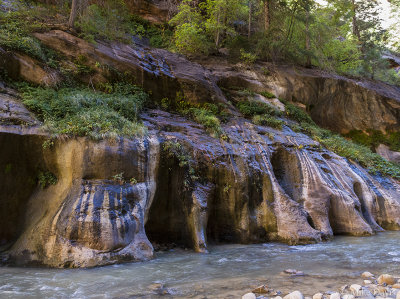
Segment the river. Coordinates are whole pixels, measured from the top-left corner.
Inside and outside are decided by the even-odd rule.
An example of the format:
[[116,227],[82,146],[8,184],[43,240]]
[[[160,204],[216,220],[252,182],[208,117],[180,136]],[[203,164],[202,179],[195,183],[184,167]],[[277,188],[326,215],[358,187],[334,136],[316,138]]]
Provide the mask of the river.
[[[400,275],[400,232],[384,232],[371,237],[353,237],[339,236],[329,242],[300,246],[292,246],[276,243],[249,245],[225,245],[211,246],[208,254],[198,254],[188,251],[177,249],[167,252],[158,252],[155,259],[149,262],[131,263],[88,269],[59,269],[0,267],[0,298],[151,298],[238,298],[259,284],[265,284],[283,292],[299,290],[308,296],[318,291],[335,290],[347,283],[361,283],[360,275],[364,270],[377,274],[386,273]],[[150,287],[155,283],[162,283],[171,295],[159,295]],[[281,273],[289,267],[303,272],[307,275],[294,277]]]

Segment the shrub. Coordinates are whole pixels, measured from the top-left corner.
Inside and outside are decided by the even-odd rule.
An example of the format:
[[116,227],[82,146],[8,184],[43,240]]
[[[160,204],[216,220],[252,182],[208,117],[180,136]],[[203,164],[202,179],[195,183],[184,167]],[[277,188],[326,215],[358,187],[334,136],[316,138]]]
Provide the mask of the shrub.
[[272,116],[274,115],[277,116],[281,115],[280,111],[267,104],[261,102],[251,101],[246,101],[245,100],[238,102],[236,105],[240,112],[246,117],[252,117],[256,115],[260,115],[265,114]]
[[38,175],[38,183],[41,188],[44,189],[51,185],[55,185],[58,181],[57,177],[52,173],[48,171],[40,171]]
[[240,58],[244,63],[249,65],[254,64],[255,60],[256,62],[257,57],[256,55],[249,52],[244,51],[246,50],[241,49],[240,52]]
[[65,134],[75,136],[88,136],[94,139],[109,138],[114,138],[120,135],[130,137],[136,135],[141,135],[145,133],[145,128],[138,120],[139,113],[148,97],[142,90],[132,85],[118,84],[113,86],[113,93],[109,94],[93,91],[88,89],[68,88],[64,88],[57,90],[49,88],[38,88],[26,87],[22,89],[22,93],[23,103],[48,127],[50,131],[56,134]]
[[265,115],[255,115],[252,120],[253,120],[254,123],[258,125],[267,126],[277,129],[281,130],[283,125],[286,123],[282,120],[278,119],[275,117],[273,117]]
[[261,95],[269,99],[272,99],[277,97],[273,94],[267,91],[262,91],[264,92],[260,92]]

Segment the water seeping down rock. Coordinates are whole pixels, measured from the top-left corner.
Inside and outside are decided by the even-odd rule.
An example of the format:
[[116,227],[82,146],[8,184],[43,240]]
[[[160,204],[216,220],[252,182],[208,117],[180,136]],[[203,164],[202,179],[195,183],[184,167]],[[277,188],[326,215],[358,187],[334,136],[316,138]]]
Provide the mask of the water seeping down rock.
[[[373,176],[360,166],[324,149],[314,140],[285,126],[282,131],[255,125],[245,119],[231,106],[232,113],[236,115],[222,126],[227,138],[221,139],[211,137],[204,127],[181,116],[158,110],[147,110],[141,116],[148,128],[147,136],[130,140],[122,138],[97,142],[84,138],[58,138],[52,147],[42,147],[48,136],[11,91],[4,89],[0,95],[0,141],[2,145],[0,159],[0,241],[5,252],[4,257],[9,263],[26,264],[36,263],[56,267],[88,267],[135,260],[146,260],[153,256],[152,243],[174,243],[205,253],[209,241],[250,243],[254,242],[283,241],[292,244],[315,242],[332,238],[334,234],[369,235],[384,229],[400,229],[400,183],[388,177]],[[180,56],[161,50],[144,50],[147,54],[143,56],[138,48],[101,45],[86,49],[90,60],[132,71],[133,81],[149,90],[155,85],[154,98],[182,90],[188,98],[196,102],[210,100],[229,104],[218,86],[233,80],[238,73],[223,80],[217,70],[212,71],[198,64],[192,64]],[[73,47],[90,47],[85,42],[65,33],[52,32],[38,37],[53,44],[56,49],[72,56],[77,53]],[[35,182],[38,172],[53,173],[57,179],[57,183],[41,190]],[[263,87],[272,82],[255,71],[238,81]],[[381,112],[396,119],[399,111],[392,107]],[[382,107],[397,100],[377,97]],[[182,151],[180,156],[173,152],[174,145]],[[117,174],[123,174],[123,179],[110,179]],[[70,41],[63,44],[54,43],[56,39]],[[102,80],[103,74],[99,72],[94,79]],[[186,163],[181,163],[182,156],[188,157]]]

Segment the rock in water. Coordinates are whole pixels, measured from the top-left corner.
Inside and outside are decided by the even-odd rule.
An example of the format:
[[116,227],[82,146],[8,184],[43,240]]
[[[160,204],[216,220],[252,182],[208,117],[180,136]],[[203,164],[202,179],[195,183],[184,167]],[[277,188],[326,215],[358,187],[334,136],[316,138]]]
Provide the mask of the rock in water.
[[248,293],[244,295],[243,294],[242,299],[255,299],[257,298],[255,294],[253,293]]
[[378,284],[382,284],[386,283],[388,285],[392,285],[396,283],[396,279],[391,275],[387,274],[383,274],[379,276],[377,282],[378,280]]
[[350,286],[350,291],[356,294],[361,291],[362,287],[363,286],[356,284],[354,284]]
[[282,298],[285,299],[304,299],[304,297],[302,293],[298,291],[295,291],[289,294]]
[[269,289],[267,285],[262,285],[260,286],[259,286],[252,291],[253,293],[260,294],[267,294],[269,291]]
[[362,278],[366,279],[373,278],[374,276],[373,274],[367,271],[365,272],[363,272],[361,276]]

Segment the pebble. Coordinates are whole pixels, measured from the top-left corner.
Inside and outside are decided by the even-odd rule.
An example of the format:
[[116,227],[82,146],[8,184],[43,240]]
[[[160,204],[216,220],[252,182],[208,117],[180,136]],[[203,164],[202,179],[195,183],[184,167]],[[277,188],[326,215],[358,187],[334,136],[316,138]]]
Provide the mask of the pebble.
[[295,291],[289,294],[282,298],[285,299],[304,299],[304,297],[302,293],[298,291]]
[[330,295],[330,299],[341,299],[341,295],[337,292],[334,293]]
[[343,299],[354,299],[355,297],[354,296],[350,294],[347,294],[343,296]]
[[361,276],[361,277],[366,279],[373,278],[374,276],[373,274],[367,271],[365,272],[363,272]]
[[379,276],[377,281],[378,281],[379,284],[383,284],[386,283],[388,285],[392,285],[396,283],[396,282],[395,278],[391,275],[387,274],[383,274]]
[[255,294],[253,293],[248,293],[244,295],[243,294],[242,299],[255,299],[257,298]]
[[365,280],[363,281],[365,285],[373,284],[372,283],[372,281],[370,280]]
[[303,276],[304,274],[304,272],[293,269],[287,269],[283,271],[285,272],[283,273],[292,275]]
[[312,299],[323,299],[323,294],[321,293],[317,293],[313,295]]

